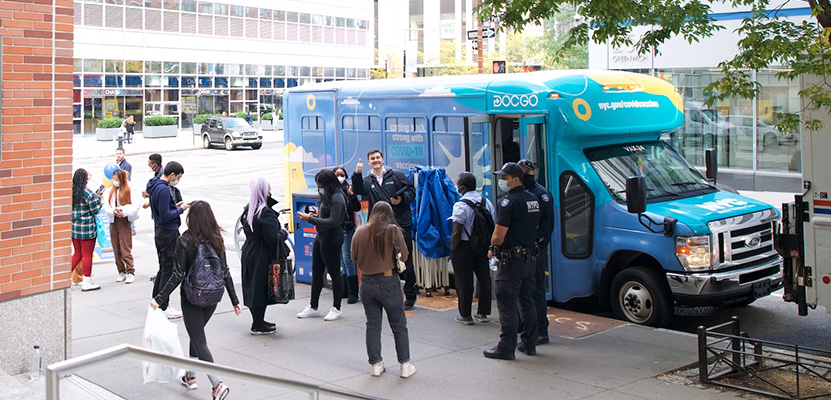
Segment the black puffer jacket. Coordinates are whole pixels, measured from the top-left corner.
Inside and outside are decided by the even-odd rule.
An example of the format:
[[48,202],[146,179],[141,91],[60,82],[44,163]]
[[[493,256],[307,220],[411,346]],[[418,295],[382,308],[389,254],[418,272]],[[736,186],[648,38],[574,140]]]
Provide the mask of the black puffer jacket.
[[[197,248],[191,247],[188,238],[188,232],[177,238],[175,249],[174,268],[170,278],[163,288],[155,298],[156,302],[160,304],[166,303],[170,295],[180,284],[188,274],[190,265],[196,256]],[[239,304],[239,300],[235,291],[234,283],[230,274],[226,259],[226,255],[224,250],[216,252],[222,261],[223,269],[223,273],[225,284],[225,288],[232,303],[235,306]],[[184,291],[180,291],[183,297],[185,295]]]
[[[356,173],[352,175],[353,193],[362,195],[364,200],[368,200],[369,212],[371,214],[372,207],[379,201],[390,203],[397,222],[400,227],[409,230],[413,226],[410,208],[410,203],[414,201],[416,196],[413,184],[403,172],[386,167],[383,177],[381,186],[370,172],[365,178],[360,174]],[[397,205],[391,205],[390,198],[395,197],[397,192],[406,187],[401,195],[401,202]]]

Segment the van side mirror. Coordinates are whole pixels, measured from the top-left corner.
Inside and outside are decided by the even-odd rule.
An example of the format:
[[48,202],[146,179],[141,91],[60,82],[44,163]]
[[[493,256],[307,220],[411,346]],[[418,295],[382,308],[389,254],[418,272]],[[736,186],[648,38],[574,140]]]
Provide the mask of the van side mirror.
[[717,178],[718,169],[717,156],[717,150],[713,148],[709,148],[705,150],[705,154],[706,178],[715,182]]
[[626,197],[627,209],[629,213],[641,214],[641,213],[645,212],[647,203],[646,194],[645,180],[643,176],[633,176],[626,179]]
[[[638,214],[638,221],[651,232],[656,233],[662,233],[666,236],[672,236],[677,223],[677,219],[670,217],[664,217],[663,221],[653,221],[649,216],[645,214],[647,202],[645,177],[641,176],[633,176],[626,179],[627,212],[631,213]],[[661,227],[660,230],[652,227]]]

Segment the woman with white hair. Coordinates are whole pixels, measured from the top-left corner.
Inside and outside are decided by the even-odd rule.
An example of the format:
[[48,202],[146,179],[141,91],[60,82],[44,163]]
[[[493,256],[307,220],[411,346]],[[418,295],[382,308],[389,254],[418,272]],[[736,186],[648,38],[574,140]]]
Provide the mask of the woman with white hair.
[[288,233],[281,228],[276,212],[270,208],[278,203],[271,196],[271,186],[264,177],[254,177],[250,183],[250,199],[240,218],[242,227],[246,236],[246,240],[242,247],[242,280],[243,302],[249,309],[253,320],[250,332],[255,335],[275,333],[276,329],[276,324],[264,320],[268,299],[267,293],[268,287],[268,272],[274,260],[284,260],[288,254],[281,254],[280,245],[287,239]]

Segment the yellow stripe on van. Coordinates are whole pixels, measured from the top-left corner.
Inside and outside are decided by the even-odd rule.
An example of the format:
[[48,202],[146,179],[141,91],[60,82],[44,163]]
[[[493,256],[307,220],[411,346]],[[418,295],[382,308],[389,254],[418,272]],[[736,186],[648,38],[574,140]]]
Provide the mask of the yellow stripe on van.
[[661,79],[645,75],[635,74],[594,74],[588,73],[587,77],[593,80],[604,87],[622,87],[627,88],[631,85],[637,85],[646,93],[657,95],[661,95],[669,98],[679,111],[683,112],[683,105],[681,97],[677,92],[673,85]]

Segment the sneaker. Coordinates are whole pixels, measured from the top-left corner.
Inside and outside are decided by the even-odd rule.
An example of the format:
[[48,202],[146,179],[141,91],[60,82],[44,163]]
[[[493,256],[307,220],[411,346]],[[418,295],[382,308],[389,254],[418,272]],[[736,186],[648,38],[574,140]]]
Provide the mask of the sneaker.
[[189,390],[194,390],[198,388],[195,377],[193,378],[189,378],[187,377],[188,373],[186,370],[185,375],[184,374],[181,378],[181,383]]
[[456,316],[455,321],[460,323],[464,325],[473,325],[474,323],[473,318],[469,316],[465,317],[461,316]]
[[339,319],[342,317],[342,312],[333,306],[328,313],[324,318],[324,321],[331,321]]
[[213,390],[213,399],[216,400],[224,400],[227,396],[228,395],[230,390],[228,386],[221,382],[217,384],[217,385]]
[[347,300],[347,304],[354,304],[358,302],[359,302],[359,297],[356,295],[349,295]]
[[125,282],[126,284],[130,284],[134,282],[135,280],[135,275],[133,274],[127,274],[126,277]]
[[411,363],[407,362],[404,363],[400,365],[400,377],[403,378],[408,378],[413,375],[416,371],[416,369]]
[[124,282],[126,279],[126,274],[122,272],[121,272],[116,280],[116,282]]
[[169,319],[177,319],[182,317],[181,311],[180,311],[171,306],[169,306],[164,312],[165,316]]
[[321,315],[320,314],[317,309],[315,309],[310,306],[306,306],[303,311],[300,312],[296,314],[297,318],[303,318],[318,317]]
[[374,364],[371,366],[371,376],[380,376],[385,370],[385,368],[383,362],[379,362]]
[[276,326],[266,326],[258,327],[252,326],[250,330],[251,334],[254,335],[265,335],[272,334],[276,332]]
[[408,310],[412,310],[414,307],[415,301],[410,300],[406,300],[404,304],[404,309],[410,311]]
[[486,315],[482,314],[475,314],[473,317],[474,320],[478,322],[483,323],[490,322],[490,318]]

